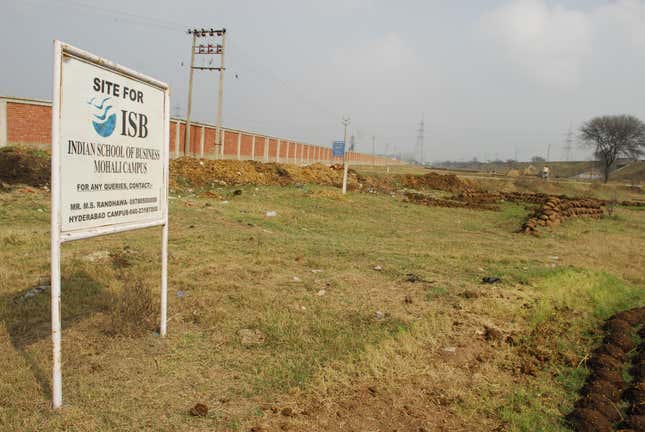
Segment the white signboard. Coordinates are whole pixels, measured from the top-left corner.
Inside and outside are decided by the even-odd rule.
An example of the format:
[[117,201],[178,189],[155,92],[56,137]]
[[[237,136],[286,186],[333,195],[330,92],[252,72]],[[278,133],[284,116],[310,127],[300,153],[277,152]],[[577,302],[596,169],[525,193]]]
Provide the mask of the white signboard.
[[63,53],[61,72],[59,138],[61,205],[61,231],[65,233],[110,225],[149,221],[163,222],[164,192],[164,143],[165,123],[164,112],[165,90],[124,74]]
[[166,331],[168,218],[167,213],[168,179],[169,89],[166,84],[69,45],[54,41],[52,132],[52,159],[51,272],[53,367],[52,393],[54,408],[62,406],[60,298],[60,247],[63,242],[145,227],[162,226],[162,245],[161,312],[160,335],[165,336]]

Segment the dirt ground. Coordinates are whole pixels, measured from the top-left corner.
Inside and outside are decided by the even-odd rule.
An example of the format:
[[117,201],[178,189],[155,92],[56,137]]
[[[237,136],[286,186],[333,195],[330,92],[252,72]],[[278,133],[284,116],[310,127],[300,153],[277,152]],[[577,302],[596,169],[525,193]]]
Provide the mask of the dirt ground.
[[[539,238],[516,232],[552,195],[606,199],[605,187],[547,185],[539,197],[540,185],[521,178],[497,185],[451,176],[370,175],[354,172],[350,194],[339,194],[339,171],[323,166],[304,167],[186,160],[172,162],[173,189],[170,196],[169,336],[161,340],[155,332],[158,318],[159,232],[151,229],[66,244],[63,250],[63,300],[64,410],[55,412],[50,409],[49,274],[49,191],[43,185],[5,184],[0,190],[0,363],[0,431],[46,430],[51,431],[131,430],[168,431],[565,431],[574,429],[584,396],[595,408],[583,418],[611,419],[610,427],[633,427],[639,419],[642,330],[620,311],[645,306],[645,212],[639,207],[616,206],[612,216],[567,218],[558,226],[541,226]],[[429,199],[494,204],[495,209],[420,205],[405,198],[408,192]],[[615,398],[619,388],[621,419],[615,420],[602,395]],[[617,188],[618,200],[643,199],[639,192]]]

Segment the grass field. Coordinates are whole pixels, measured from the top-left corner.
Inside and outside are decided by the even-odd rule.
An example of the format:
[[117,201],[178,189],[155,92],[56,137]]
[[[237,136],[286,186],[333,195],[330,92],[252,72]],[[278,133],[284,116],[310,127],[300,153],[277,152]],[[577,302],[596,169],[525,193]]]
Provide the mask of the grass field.
[[[586,373],[584,360],[598,339],[597,325],[613,312],[645,303],[645,212],[620,207],[613,218],[568,221],[538,238],[515,233],[529,210],[519,205],[504,203],[500,212],[422,207],[387,195],[352,193],[342,197],[336,189],[307,185],[300,187],[249,186],[218,190],[226,201],[178,193],[170,199],[169,334],[165,340],[157,337],[160,232],[157,228],[66,244],[63,248],[63,368],[64,408],[58,413],[50,409],[49,290],[25,298],[27,290],[49,282],[49,195],[45,190],[18,188],[0,193],[0,363],[0,430],[5,431],[270,431],[277,430],[470,431],[567,431],[562,419],[570,409]],[[199,401],[211,408],[207,417],[192,417],[188,410]],[[502,282],[484,286],[483,276],[498,276]],[[410,272],[423,279],[411,283]],[[277,217],[266,217],[266,211],[277,211]]]

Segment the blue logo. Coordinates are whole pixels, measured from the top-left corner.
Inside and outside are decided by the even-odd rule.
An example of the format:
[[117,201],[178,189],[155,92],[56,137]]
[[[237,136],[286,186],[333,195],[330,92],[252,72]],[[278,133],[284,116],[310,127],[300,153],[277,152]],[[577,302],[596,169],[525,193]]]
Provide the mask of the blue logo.
[[106,97],[99,104],[95,103],[96,96],[89,101],[87,103],[96,109],[98,114],[93,114],[94,119],[92,122],[94,128],[98,135],[102,137],[109,137],[114,131],[116,124],[116,114],[114,113],[110,114],[111,105],[104,107],[107,101],[111,99],[111,97]]

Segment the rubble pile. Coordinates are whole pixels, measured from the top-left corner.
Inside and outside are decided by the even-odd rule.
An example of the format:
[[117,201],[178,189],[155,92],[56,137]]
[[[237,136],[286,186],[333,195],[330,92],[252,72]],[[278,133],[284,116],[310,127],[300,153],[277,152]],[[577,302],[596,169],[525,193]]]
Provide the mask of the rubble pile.
[[587,217],[597,219],[603,216],[603,202],[595,199],[569,199],[552,196],[547,199],[545,203],[539,206],[522,226],[521,231],[528,234],[536,233],[539,227],[546,227],[558,226],[565,218]]

